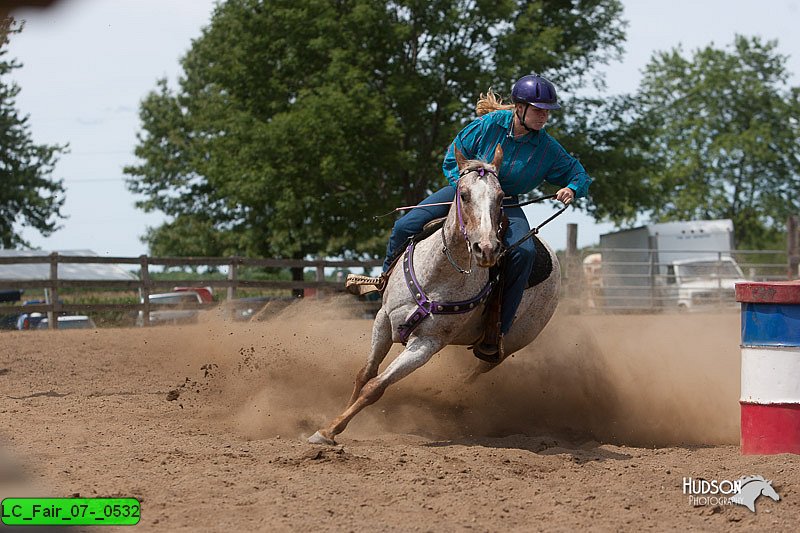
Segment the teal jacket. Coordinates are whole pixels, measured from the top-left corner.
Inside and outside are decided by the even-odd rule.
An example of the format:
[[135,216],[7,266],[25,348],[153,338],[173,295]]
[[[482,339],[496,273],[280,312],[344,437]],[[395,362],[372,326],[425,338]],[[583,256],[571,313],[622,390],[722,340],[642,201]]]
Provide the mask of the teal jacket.
[[576,198],[585,197],[593,180],[578,160],[572,156],[552,137],[543,129],[536,133],[530,132],[515,140],[512,133],[512,110],[498,110],[477,118],[458,133],[448,150],[443,163],[444,174],[454,187],[459,175],[453,147],[457,147],[467,159],[476,159],[489,162],[493,159],[495,147],[499,143],[502,147],[504,155],[498,174],[500,185],[506,195],[516,195],[530,192],[545,181],[558,186],[571,188],[575,193]]

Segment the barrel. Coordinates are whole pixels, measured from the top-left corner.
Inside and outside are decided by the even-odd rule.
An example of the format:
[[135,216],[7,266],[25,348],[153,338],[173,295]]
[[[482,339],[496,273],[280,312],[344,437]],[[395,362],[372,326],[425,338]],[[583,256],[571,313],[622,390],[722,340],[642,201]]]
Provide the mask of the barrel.
[[736,300],[741,303],[741,453],[746,454],[768,454],[789,453],[800,454],[800,281],[788,282],[749,282],[736,284]]

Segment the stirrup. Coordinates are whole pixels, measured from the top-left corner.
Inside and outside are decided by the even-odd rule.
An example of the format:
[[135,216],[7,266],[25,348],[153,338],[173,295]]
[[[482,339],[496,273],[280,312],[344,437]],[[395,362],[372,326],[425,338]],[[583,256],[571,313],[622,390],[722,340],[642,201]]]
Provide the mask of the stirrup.
[[345,283],[345,287],[348,293],[358,296],[361,296],[375,292],[381,292],[385,289],[387,277],[384,275],[377,277],[371,277],[362,275],[348,274]]

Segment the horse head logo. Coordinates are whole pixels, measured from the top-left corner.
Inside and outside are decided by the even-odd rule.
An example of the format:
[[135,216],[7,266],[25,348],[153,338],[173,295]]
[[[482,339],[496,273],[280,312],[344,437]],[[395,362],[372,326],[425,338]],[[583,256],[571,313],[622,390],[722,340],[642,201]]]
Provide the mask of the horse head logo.
[[775,501],[779,501],[780,497],[772,486],[772,480],[766,480],[761,476],[751,476],[747,477],[743,477],[739,479],[740,489],[735,495],[731,497],[731,502],[747,507],[751,512],[755,512],[755,502],[759,496],[767,496]]

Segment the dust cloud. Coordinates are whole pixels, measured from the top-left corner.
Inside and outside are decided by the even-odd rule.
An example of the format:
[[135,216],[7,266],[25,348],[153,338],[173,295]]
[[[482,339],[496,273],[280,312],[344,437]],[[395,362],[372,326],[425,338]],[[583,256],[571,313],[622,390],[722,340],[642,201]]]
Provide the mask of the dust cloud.
[[[356,416],[341,438],[367,439],[394,433],[419,435],[427,438],[452,441],[515,435],[558,435],[578,442],[589,441],[656,447],[679,444],[736,444],[739,431],[739,316],[734,313],[671,315],[567,315],[558,313],[536,341],[470,385],[464,379],[478,362],[465,347],[449,347],[435,356],[431,362],[388,390],[382,399]],[[209,317],[200,327],[206,331],[186,330],[179,360],[188,367],[204,369],[202,374],[187,378],[185,389],[197,393],[195,400],[210,419],[245,437],[255,439],[279,436],[293,439],[308,436],[343,410],[351,392],[353,380],[369,352],[372,323],[347,307],[344,297],[320,301],[300,301],[256,321],[242,324],[225,322]],[[403,349],[394,345],[382,368]],[[182,400],[191,401],[189,394],[182,394]]]

